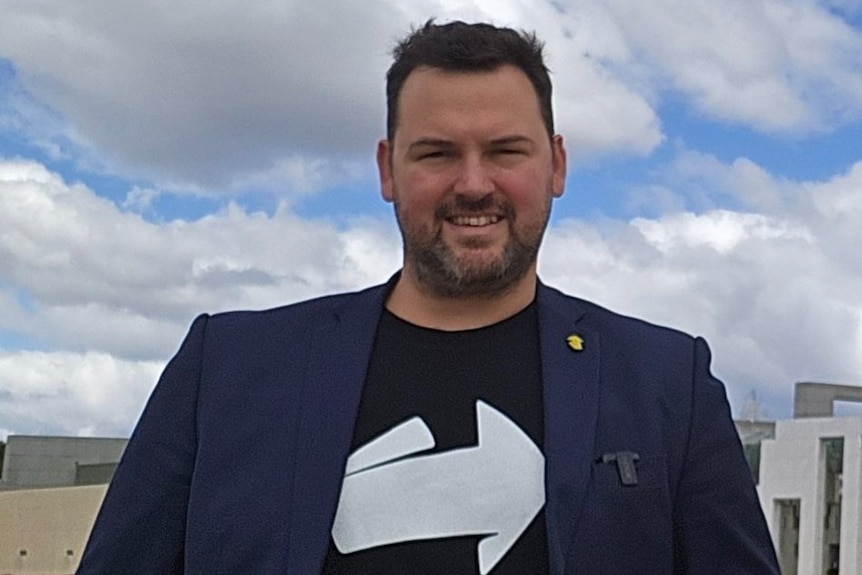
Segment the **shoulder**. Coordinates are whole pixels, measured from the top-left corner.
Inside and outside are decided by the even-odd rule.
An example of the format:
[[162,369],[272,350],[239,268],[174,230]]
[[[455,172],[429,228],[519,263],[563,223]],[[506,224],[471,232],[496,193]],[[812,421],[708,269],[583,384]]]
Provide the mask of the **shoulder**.
[[599,362],[605,374],[637,382],[642,389],[658,389],[669,385],[678,391],[685,391],[695,376],[694,371],[705,373],[711,360],[709,348],[704,340],[674,328],[657,324],[613,311],[589,301],[567,295],[555,289],[545,287],[540,302],[540,329],[544,336],[558,338],[562,336],[560,330],[567,329],[587,340],[592,340],[599,353]]
[[358,291],[328,295],[272,308],[260,310],[238,310],[201,315],[195,323],[205,323],[207,335],[229,333],[235,337],[248,334],[258,338],[272,331],[285,332],[307,333],[314,327],[338,322],[351,315],[358,309],[368,310],[381,307],[388,287],[384,284],[375,286]]
[[232,323],[282,321],[300,321],[311,318],[330,316],[337,316],[340,309],[350,305],[364,294],[378,290],[382,286],[377,286],[361,291],[349,292],[327,295],[263,310],[239,310],[216,313],[211,316],[211,320],[226,323]]
[[562,313],[575,318],[578,324],[599,333],[604,337],[617,337],[627,339],[635,339],[643,343],[671,343],[691,345],[694,338],[681,330],[651,322],[614,311],[590,301],[570,295],[552,287],[540,285],[540,306],[544,305],[553,313]]

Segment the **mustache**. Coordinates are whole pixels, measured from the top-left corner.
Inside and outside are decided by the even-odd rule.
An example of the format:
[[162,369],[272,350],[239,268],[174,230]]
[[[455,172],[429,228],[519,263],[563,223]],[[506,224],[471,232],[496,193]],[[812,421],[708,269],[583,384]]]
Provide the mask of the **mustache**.
[[462,215],[481,214],[491,212],[501,213],[507,218],[512,218],[515,213],[510,203],[494,196],[489,195],[476,199],[466,198],[462,196],[456,196],[450,201],[435,208],[435,217],[438,219],[444,219],[457,215]]

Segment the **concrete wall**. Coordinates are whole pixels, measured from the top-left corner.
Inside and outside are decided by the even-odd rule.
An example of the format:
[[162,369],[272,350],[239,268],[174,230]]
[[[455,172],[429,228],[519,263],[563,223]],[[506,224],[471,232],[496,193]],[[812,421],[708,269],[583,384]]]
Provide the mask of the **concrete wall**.
[[776,423],[773,421],[734,421],[736,429],[741,441],[744,445],[755,444],[759,444],[766,439],[771,439],[775,437],[775,431]]
[[107,485],[11,491],[0,492],[0,575],[70,575],[76,569],[97,513],[107,489]]
[[74,484],[77,486],[86,485],[94,485],[109,484],[116,470],[118,463],[98,463],[96,464],[80,464],[76,465],[76,475]]
[[118,462],[127,444],[127,439],[62,437],[10,435],[7,439],[4,460],[2,479],[0,488],[5,489],[70,486],[75,485],[76,475],[76,464],[106,464]]
[[800,504],[797,575],[823,575],[825,549],[835,535],[826,524],[827,509],[826,496],[827,490],[826,453],[824,447],[826,440],[843,438],[843,470],[838,488],[841,500],[839,574],[862,574],[862,547],[860,543],[862,520],[862,418],[857,417],[813,418],[777,421],[775,439],[762,441],[761,450],[760,481],[758,490],[762,506],[780,556],[782,532],[780,508],[782,501],[798,500]]
[[794,419],[810,417],[831,417],[834,413],[834,405],[836,401],[842,401],[858,403],[862,403],[862,386],[833,384],[810,382],[796,382],[794,390]]

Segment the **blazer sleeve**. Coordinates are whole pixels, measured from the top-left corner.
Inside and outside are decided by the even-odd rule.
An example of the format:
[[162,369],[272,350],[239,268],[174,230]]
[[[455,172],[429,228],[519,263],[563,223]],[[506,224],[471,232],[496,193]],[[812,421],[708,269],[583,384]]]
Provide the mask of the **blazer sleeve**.
[[109,487],[85,549],[77,575],[91,575],[182,574],[187,505],[196,452],[196,407],[200,377],[201,352],[208,320],[207,316],[199,316],[194,322],[179,350],[166,367],[153,392],[132,435]]
[[733,424],[723,385],[710,374],[710,352],[705,341],[698,337],[695,342],[691,417],[686,455],[674,506],[675,554],[676,573],[693,574],[721,573],[725,575],[780,575],[772,543],[749,468],[745,460],[740,441]]

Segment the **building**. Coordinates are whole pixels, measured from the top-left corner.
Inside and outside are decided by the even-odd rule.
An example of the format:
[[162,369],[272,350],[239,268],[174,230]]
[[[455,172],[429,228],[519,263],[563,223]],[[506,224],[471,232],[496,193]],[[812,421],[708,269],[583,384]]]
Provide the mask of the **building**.
[[[834,417],[834,401],[862,401],[862,387],[807,383],[796,384],[793,419],[774,422],[757,421],[755,417],[736,423],[757,487],[760,500],[785,575],[855,575],[862,572],[862,417]],[[74,573],[112,473],[126,445],[126,439],[9,436],[0,486],[0,575],[69,575]]]
[[127,443],[126,439],[20,436],[8,436],[6,445],[0,489],[0,575],[70,575],[76,570],[86,541],[114,470]]
[[12,435],[7,438],[0,484],[0,490],[54,487],[65,487],[77,485],[108,483],[128,441],[127,439]]
[[[759,448],[752,448],[753,442],[749,440],[746,451],[758,482],[758,493],[776,548],[784,575],[823,575],[856,574],[862,572],[862,417],[834,417],[834,401],[862,401],[862,387],[812,383],[798,383],[795,388],[794,405],[794,419],[774,422],[774,437],[761,439]],[[752,453],[757,453],[759,462],[750,457]]]
[[55,488],[27,489],[0,492],[0,570],[0,575],[70,575],[74,573],[107,487],[106,484]]

